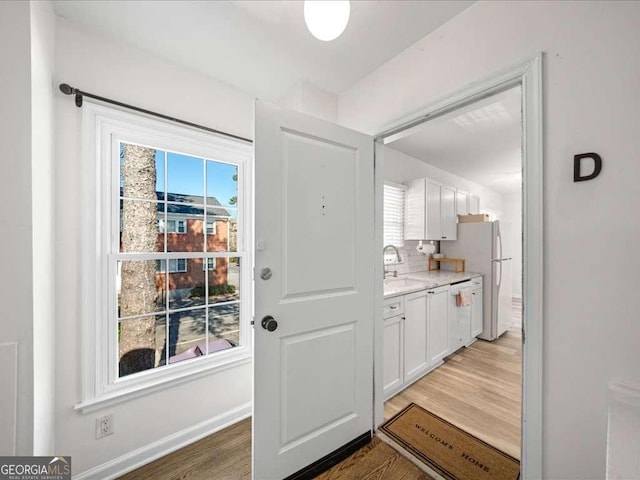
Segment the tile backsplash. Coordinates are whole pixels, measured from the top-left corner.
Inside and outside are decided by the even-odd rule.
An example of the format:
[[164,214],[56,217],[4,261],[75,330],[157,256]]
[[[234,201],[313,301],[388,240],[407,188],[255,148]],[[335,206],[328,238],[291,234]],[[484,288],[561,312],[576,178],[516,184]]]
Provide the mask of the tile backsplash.
[[[426,271],[428,268],[428,255],[421,254],[416,249],[419,241],[414,241],[406,240],[403,247],[397,247],[403,263],[397,264],[387,264],[386,267],[388,271],[392,272],[397,269],[399,275],[403,275],[417,272]],[[436,252],[439,252],[439,242],[435,242],[436,248]]]

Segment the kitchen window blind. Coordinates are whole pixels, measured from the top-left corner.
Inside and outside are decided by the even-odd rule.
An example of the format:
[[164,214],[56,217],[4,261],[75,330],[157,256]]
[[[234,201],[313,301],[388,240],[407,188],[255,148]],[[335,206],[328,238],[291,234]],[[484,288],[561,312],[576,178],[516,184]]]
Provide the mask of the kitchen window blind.
[[404,240],[404,219],[405,197],[405,187],[387,184],[384,184],[384,203],[383,207],[384,213],[384,230],[383,237],[385,246],[391,244],[398,247],[403,246]]

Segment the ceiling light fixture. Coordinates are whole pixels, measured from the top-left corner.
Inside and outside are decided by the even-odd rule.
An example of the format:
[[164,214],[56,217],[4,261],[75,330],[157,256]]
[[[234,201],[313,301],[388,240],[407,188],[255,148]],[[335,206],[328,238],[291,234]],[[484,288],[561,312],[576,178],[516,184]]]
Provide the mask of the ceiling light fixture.
[[313,36],[322,41],[331,41],[339,37],[344,31],[347,25],[350,14],[350,2],[347,0],[304,0],[304,16],[307,27]]

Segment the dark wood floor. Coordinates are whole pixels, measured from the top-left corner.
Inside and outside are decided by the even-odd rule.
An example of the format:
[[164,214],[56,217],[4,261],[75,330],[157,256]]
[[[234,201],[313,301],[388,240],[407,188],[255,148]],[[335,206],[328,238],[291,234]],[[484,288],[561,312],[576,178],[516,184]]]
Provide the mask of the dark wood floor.
[[251,480],[251,419],[249,418],[159,459],[132,472],[121,477],[122,479],[133,480]]
[[[514,301],[514,323],[508,332],[495,342],[479,342],[451,356],[445,364],[390,400],[385,405],[385,417],[390,417],[411,402],[421,405],[511,455],[520,459],[520,442],[521,304]],[[121,477],[126,480],[249,480],[251,476],[251,420],[247,419],[239,423],[168,455]],[[388,445],[374,437],[373,441],[330,470],[317,477],[322,480],[432,480],[430,477]]]
[[[210,436],[121,477],[126,480],[251,480],[251,420],[247,419],[222,431]],[[417,467],[384,442],[375,437],[371,442],[334,467],[316,478],[324,480],[433,480]],[[276,479],[257,479],[261,480],[278,480]]]

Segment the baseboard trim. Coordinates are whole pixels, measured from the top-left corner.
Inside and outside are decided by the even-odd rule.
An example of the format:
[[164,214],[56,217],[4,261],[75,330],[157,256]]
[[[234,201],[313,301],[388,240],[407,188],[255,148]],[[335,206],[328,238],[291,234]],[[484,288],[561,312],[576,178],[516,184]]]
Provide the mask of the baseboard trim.
[[92,468],[77,475],[73,475],[73,480],[103,480],[114,479],[175,451],[251,416],[252,410],[251,401],[223,414],[172,434],[138,449]]

